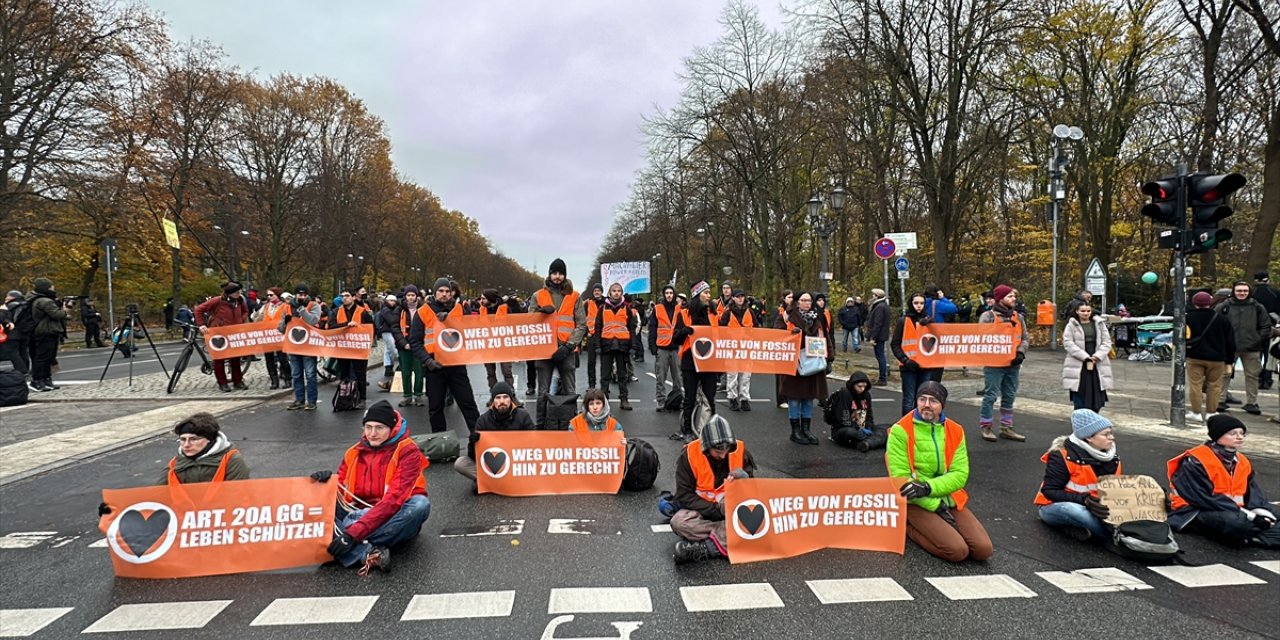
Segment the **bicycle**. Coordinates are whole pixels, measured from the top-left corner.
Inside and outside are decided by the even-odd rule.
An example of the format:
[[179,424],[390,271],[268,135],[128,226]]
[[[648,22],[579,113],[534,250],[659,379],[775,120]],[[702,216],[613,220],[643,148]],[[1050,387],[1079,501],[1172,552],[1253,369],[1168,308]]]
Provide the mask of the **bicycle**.
[[[198,354],[202,361],[200,370],[203,375],[211,375],[213,371],[213,364],[204,347],[204,342],[199,330],[196,325],[175,320],[175,325],[187,330],[187,336],[182,341],[185,345],[174,365],[167,387],[167,393],[172,394],[176,388],[181,376],[188,364],[193,352]],[[247,373],[252,364],[252,359],[248,357],[240,357],[242,373]]]

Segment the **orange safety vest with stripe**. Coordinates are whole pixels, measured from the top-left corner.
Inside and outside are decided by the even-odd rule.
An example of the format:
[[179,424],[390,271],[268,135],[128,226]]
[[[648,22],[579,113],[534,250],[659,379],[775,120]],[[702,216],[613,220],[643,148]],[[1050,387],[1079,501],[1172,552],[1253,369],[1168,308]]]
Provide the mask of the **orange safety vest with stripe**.
[[673,338],[675,324],[675,320],[682,310],[682,306],[677,303],[673,304],[673,313],[669,315],[666,306],[662,303],[658,303],[655,308],[656,330],[656,345],[659,347],[669,347]]
[[906,323],[910,323],[918,329],[920,325],[913,319],[906,316],[903,320],[904,324],[903,337],[901,342],[901,346],[903,353],[907,359],[915,359],[918,354],[918,339],[906,339]]
[[[1068,481],[1064,488],[1066,493],[1088,495],[1096,499],[1098,495],[1098,478],[1092,465],[1074,462],[1069,458],[1065,449],[1056,450],[1062,457],[1070,476]],[[1054,503],[1043,494],[1043,481],[1035,499],[1035,505],[1048,505]],[[1041,458],[1042,462],[1047,464],[1053,452],[1046,452]],[[1117,462],[1115,475],[1120,475],[1122,471],[1122,464]]]
[[[396,446],[387,468],[382,495],[386,493],[396,476],[401,457],[407,449],[413,449],[408,455],[417,455],[422,457],[422,468],[424,472],[429,466],[429,460],[424,457],[415,442],[410,437],[404,437]],[[346,478],[354,484],[354,479],[358,477],[357,468],[359,457],[359,444],[349,447],[344,457],[344,463],[346,471]],[[424,474],[419,474],[414,483],[414,489],[421,489],[425,494],[427,485]],[[354,486],[343,486],[345,495],[354,495]]]
[[1214,495],[1227,495],[1239,508],[1244,508],[1249,478],[1252,472],[1251,462],[1241,453],[1236,454],[1237,462],[1233,473],[1228,473],[1224,464],[1214,451],[1207,445],[1200,445],[1184,452],[1167,462],[1167,473],[1169,478],[1171,507],[1175,511],[1191,505],[1179,495],[1172,477],[1187,456],[1193,457],[1200,462],[1213,486]]
[[596,320],[600,309],[600,304],[596,302],[594,298],[584,301],[584,308],[585,311],[588,336],[595,336],[595,331]]
[[[552,325],[556,333],[558,343],[563,345],[569,343],[576,327],[575,313],[579,298],[577,292],[571,292],[565,295],[560,306],[553,315]],[[551,292],[544,288],[535,293],[536,307],[552,306],[553,300]]]
[[[694,326],[692,322],[690,313],[688,307],[682,307],[677,313],[677,317],[683,322],[684,326],[692,328]],[[693,340],[691,335],[678,347],[678,357],[682,359],[692,346]]]
[[629,310],[625,305],[615,310],[607,307],[602,307],[599,312],[602,320],[601,335],[602,340],[630,340],[630,334],[628,328]]
[[744,308],[741,321],[740,322],[731,308],[727,308],[728,318],[725,326],[732,327],[745,327],[749,328],[754,327],[754,319],[751,313],[750,309]]
[[[570,422],[571,430],[577,432],[589,432],[590,430],[585,414],[577,414]],[[612,415],[606,418],[606,427],[605,431],[619,431],[619,423]]]
[[349,320],[347,315],[346,308],[340,306],[337,311],[336,316],[337,325],[340,327],[346,326],[349,322],[353,321],[358,325],[364,324],[363,319],[363,312],[368,311],[366,307],[357,304],[353,308],[353,319]]
[[[225,481],[226,471],[229,459],[234,455],[239,455],[238,450],[233,448],[225,453],[222,458],[211,482],[216,483]],[[182,483],[176,474],[176,456],[171,459],[168,468],[168,482],[169,486],[178,485]]]
[[[949,471],[956,452],[964,439],[963,427],[948,418],[944,424],[945,431],[944,454],[945,471]],[[913,411],[902,418],[896,424],[904,429],[907,439],[906,445],[908,464],[914,475],[915,467],[915,452],[916,442]],[[963,510],[968,498],[966,489],[960,489],[950,495],[954,501],[957,509]]]
[[[686,456],[695,478],[696,484],[695,490],[698,495],[709,502],[716,502],[724,495],[725,491],[722,484],[716,486],[714,474],[708,459],[701,449],[701,440],[695,440],[686,446]],[[738,440],[734,451],[730,453],[728,458],[730,474],[735,470],[743,468],[745,451],[745,446],[743,442]]]
[[[430,354],[434,356],[437,330],[437,325],[441,324],[435,313],[428,304],[423,304],[418,308],[417,315],[422,320],[424,328],[423,345],[425,350]],[[448,314],[448,318],[459,318],[463,316],[463,310],[461,305],[455,303],[453,307]]]
[[[509,315],[509,307],[505,304],[500,304],[495,312],[491,313],[497,317],[503,317]],[[483,316],[492,315],[488,308],[486,305],[480,305],[478,315]]]

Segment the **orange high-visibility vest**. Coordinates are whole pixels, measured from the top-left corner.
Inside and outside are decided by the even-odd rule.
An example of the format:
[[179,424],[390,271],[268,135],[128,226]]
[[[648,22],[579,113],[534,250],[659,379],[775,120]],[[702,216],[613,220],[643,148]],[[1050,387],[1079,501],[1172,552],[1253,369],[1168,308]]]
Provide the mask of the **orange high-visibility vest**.
[[[424,340],[423,338],[424,349],[430,354],[435,355],[435,348],[437,328],[439,321],[435,313],[428,304],[423,304],[418,308],[417,315],[422,320],[424,327]],[[459,318],[463,316],[462,306],[455,303],[453,307],[447,315],[451,318]]]
[[[577,292],[571,292],[565,295],[560,306],[553,315],[552,325],[556,332],[557,339],[559,344],[567,344],[571,339],[576,327],[575,314],[579,298]],[[549,290],[542,288],[535,295],[536,307],[552,306],[553,299]]]
[[[1059,449],[1058,453],[1062,456],[1071,477],[1064,488],[1066,492],[1076,494],[1086,494],[1096,499],[1098,495],[1098,479],[1094,468],[1088,464],[1081,464],[1073,461],[1068,457],[1065,449]],[[1043,494],[1043,481],[1035,499],[1035,505],[1048,505],[1054,503]],[[1052,452],[1046,452],[1041,458],[1041,462],[1048,463]],[[1117,462],[1115,474],[1122,474],[1121,463]]]
[[[337,323],[339,327],[346,326],[350,321],[347,316],[345,307],[339,306],[336,316],[337,318]],[[364,324],[362,317],[362,311],[367,311],[367,308],[360,305],[355,305],[353,313],[354,321],[358,326]]]
[[[686,455],[695,477],[696,485],[695,491],[700,497],[710,502],[717,502],[725,492],[723,485],[716,485],[714,474],[708,459],[701,449],[701,440],[695,440],[686,446]],[[738,440],[734,451],[730,453],[728,458],[730,473],[738,469],[742,469],[744,462],[745,446],[743,442]]]
[[740,322],[737,317],[733,312],[732,308],[727,309],[728,315],[728,319],[725,326],[732,327],[754,327],[754,319],[749,309],[744,309],[743,314],[742,313],[743,318]]
[[[492,313],[497,317],[503,317],[508,315],[509,311],[509,307],[505,303],[499,305],[497,311]],[[491,315],[486,305],[479,305],[479,315],[484,316]]]
[[600,312],[602,321],[601,338],[607,340],[630,340],[630,334],[627,325],[629,317],[629,310],[624,306],[614,310],[607,307],[601,307]]
[[[948,418],[944,424],[945,432],[944,455],[945,471],[949,471],[956,452],[964,439],[963,427]],[[907,448],[908,464],[914,474],[915,468],[915,449],[916,441],[914,423],[914,411],[903,417],[896,424],[904,429],[907,437]],[[967,493],[964,488],[950,494],[956,504],[956,508],[963,510],[967,501]]]
[[[422,457],[422,468],[424,472],[429,466],[429,460],[424,457],[413,440],[406,436],[397,444],[387,468],[382,495],[388,490],[391,482],[395,479],[401,457],[408,448],[414,450],[406,455],[417,455]],[[346,473],[346,478],[353,479],[358,477],[356,470],[359,458],[358,444],[349,448],[344,457]],[[422,490],[425,494],[427,486],[424,474],[419,474],[414,483],[414,488]],[[353,488],[343,485],[345,495],[354,496]]]
[[1167,462],[1167,470],[1170,486],[1171,509],[1176,510],[1189,506],[1188,502],[1179,495],[1172,477],[1187,456],[1197,459],[1203,467],[1213,485],[1214,495],[1226,495],[1238,506],[1243,508],[1245,504],[1245,495],[1248,489],[1248,480],[1252,472],[1251,463],[1241,452],[1236,454],[1237,462],[1233,473],[1228,473],[1225,466],[1214,451],[1207,445],[1201,445],[1188,450]]
[[666,347],[670,346],[673,336],[675,324],[675,318],[680,312],[682,308],[677,301],[673,306],[673,314],[669,315],[664,303],[657,304],[655,308],[656,330],[656,345],[659,347]]
[[595,336],[595,325],[600,306],[593,298],[585,301],[584,306],[588,336]]
[[[226,470],[229,459],[234,455],[239,455],[237,450],[233,448],[227,451],[222,458],[211,482],[217,483],[225,481]],[[182,484],[176,474],[176,456],[170,460],[168,467],[168,484],[171,486]]]
[[[590,431],[585,414],[578,414],[571,420],[570,425],[572,431],[579,432],[586,432]],[[606,426],[605,431],[619,431],[619,422],[612,416],[608,416],[606,420]]]
[[[681,319],[685,327],[693,327],[691,316],[688,307],[682,307],[677,313],[677,317]],[[692,336],[688,336],[679,347],[678,352],[678,356],[682,359],[686,352],[688,352],[692,345]]]
[[270,304],[264,306],[263,311],[263,317],[264,321],[278,322],[281,317],[289,306],[283,302],[275,305],[274,311]]

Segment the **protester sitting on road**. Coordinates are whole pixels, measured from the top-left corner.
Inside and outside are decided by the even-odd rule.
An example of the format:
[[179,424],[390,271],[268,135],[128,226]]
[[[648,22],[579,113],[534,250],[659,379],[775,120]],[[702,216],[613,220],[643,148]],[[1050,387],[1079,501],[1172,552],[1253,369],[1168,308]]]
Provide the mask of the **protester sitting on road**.
[[186,484],[232,480],[245,480],[250,478],[250,471],[241,454],[233,448],[225,434],[221,432],[217,419],[210,413],[200,412],[175,425],[174,432],[178,437],[178,454],[170,460],[164,473],[157,483],[161,485]]
[[470,435],[466,455],[458,458],[453,465],[456,472],[472,480],[476,480],[476,456],[475,449],[481,431],[506,431],[535,430],[536,426],[531,415],[523,408],[516,405],[514,387],[505,381],[499,381],[493,385],[488,410],[476,420],[475,428]]
[[874,419],[871,392],[871,381],[863,371],[854,371],[846,382],[842,389],[837,392],[832,400],[833,405],[828,412],[834,420],[829,438],[837,444],[847,447],[853,447],[863,452],[883,448],[887,441],[887,430],[876,426]]
[[[337,472],[339,509],[337,513],[333,540],[327,549],[343,566],[350,567],[359,564],[358,575],[367,575],[374,567],[389,572],[391,558],[389,547],[415,538],[428,517],[430,508],[424,471],[430,464],[410,437],[407,421],[383,399],[371,406],[364,415],[362,439],[347,450]],[[333,474],[325,469],[310,476],[318,482],[327,482]]]
[[1110,510],[1098,500],[1097,480],[1100,476],[1122,474],[1120,461],[1116,454],[1113,423],[1089,409],[1076,409],[1071,415],[1072,433],[1068,436],[1058,436],[1040,460],[1046,464],[1044,479],[1035,500],[1041,520],[1053,527],[1060,528],[1078,540],[1107,540],[1111,534],[1110,527],[1104,522]]
[[945,416],[944,410],[948,392],[940,382],[928,381],[917,388],[917,408],[890,428],[886,457],[889,475],[894,478],[908,478],[899,491],[909,502],[907,509],[907,536],[934,556],[953,562],[988,559],[993,553],[992,543],[982,524],[966,506],[968,497],[964,488],[970,474],[963,427]]
[[1233,416],[1220,414],[1207,419],[1209,441],[1186,451],[1169,461],[1167,469],[1170,486],[1171,513],[1168,518],[1169,525],[1175,530],[1199,534],[1233,546],[1253,545],[1268,548],[1280,548],[1280,529],[1275,527],[1277,519],[1253,472],[1250,460],[1240,451],[1244,443],[1247,429],[1241,421]]
[[574,417],[569,424],[572,430],[581,432],[592,431],[621,431],[622,427],[616,419],[610,415],[610,405],[603,391],[599,389],[588,389],[583,396],[583,412]]
[[735,479],[755,476],[756,464],[742,441],[735,439],[728,422],[721,416],[715,415],[703,428],[700,439],[687,444],[676,464],[676,486],[674,511],[670,523],[672,531],[683,539],[675,544],[673,556],[675,563],[680,564],[716,557],[728,557],[724,507],[726,486]]

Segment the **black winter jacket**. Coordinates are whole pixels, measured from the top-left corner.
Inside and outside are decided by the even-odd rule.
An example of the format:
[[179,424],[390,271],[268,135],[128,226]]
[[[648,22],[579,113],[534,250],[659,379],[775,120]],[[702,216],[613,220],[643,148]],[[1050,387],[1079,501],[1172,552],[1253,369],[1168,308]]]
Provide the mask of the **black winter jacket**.
[[468,457],[476,460],[475,447],[479,438],[479,431],[505,431],[536,430],[534,422],[527,410],[515,406],[508,414],[501,414],[491,409],[480,415],[476,421],[474,430],[470,434],[468,446]]
[[1233,330],[1229,319],[1223,312],[1208,308],[1195,308],[1186,313],[1186,322],[1190,335],[1187,345],[1187,358],[1213,362],[1234,363],[1236,356],[1236,347]]
[[[1055,447],[1048,455],[1041,493],[1048,499],[1054,502],[1072,502],[1083,504],[1088,494],[1066,492],[1065,488],[1070,479],[1070,473],[1062,456]],[[1121,462],[1118,457],[1106,462],[1095,459],[1086,451],[1068,439],[1064,439],[1060,447],[1066,451],[1068,459],[1074,463],[1091,465],[1096,476],[1114,475]]]

